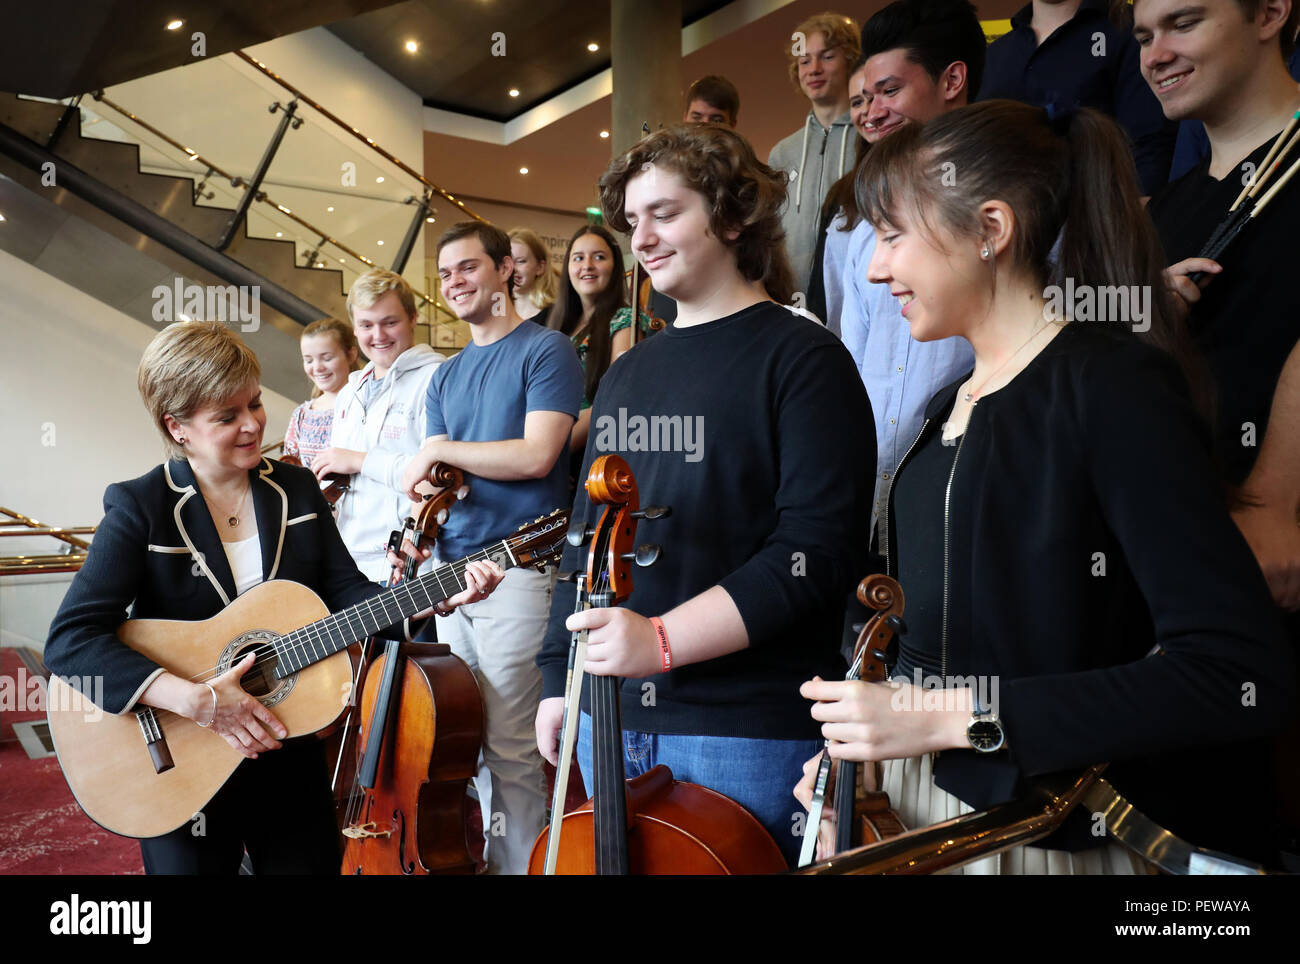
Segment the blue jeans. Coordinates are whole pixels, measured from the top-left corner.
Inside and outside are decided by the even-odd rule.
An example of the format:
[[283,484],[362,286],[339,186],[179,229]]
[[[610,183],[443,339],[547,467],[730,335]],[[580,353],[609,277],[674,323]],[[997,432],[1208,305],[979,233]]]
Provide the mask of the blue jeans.
[[[802,829],[806,814],[791,792],[802,775],[803,764],[822,750],[822,740],[781,740],[645,733],[623,730],[626,778],[636,777],[661,764],[668,766],[677,780],[698,784],[715,790],[745,807],[767,830],[792,866],[797,858],[802,839],[797,833]],[[588,792],[592,786],[591,716],[584,712],[580,716],[577,744],[578,761]]]

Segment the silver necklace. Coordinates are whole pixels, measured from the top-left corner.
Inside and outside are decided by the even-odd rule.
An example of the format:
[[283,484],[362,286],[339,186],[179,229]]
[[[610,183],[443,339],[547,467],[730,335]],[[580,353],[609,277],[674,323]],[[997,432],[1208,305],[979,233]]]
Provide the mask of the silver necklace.
[[982,382],[978,389],[964,394],[962,399],[966,402],[971,403],[977,402],[983,390],[998,373],[1027,347],[1040,332],[1046,329],[1049,322],[1045,322],[1034,330],[1026,341],[988,376]]

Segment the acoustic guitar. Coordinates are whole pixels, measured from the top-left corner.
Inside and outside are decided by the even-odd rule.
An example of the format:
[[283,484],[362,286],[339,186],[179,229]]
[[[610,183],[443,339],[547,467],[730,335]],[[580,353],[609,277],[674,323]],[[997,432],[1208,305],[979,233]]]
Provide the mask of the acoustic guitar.
[[[311,588],[277,579],[251,588],[214,617],[200,621],[139,619],[126,621],[117,631],[118,639],[183,679],[206,680],[221,674],[255,651],[255,664],[240,680],[244,689],[274,711],[292,738],[312,733],[333,722],[350,703],[352,673],[346,647],[466,589],[463,573],[468,562],[488,558],[503,567],[540,567],[558,560],[565,543],[569,511],[557,510],[461,561],[444,565],[332,615]],[[48,714],[50,731],[62,770],[79,805],[94,821],[113,833],[133,837],[155,837],[169,832],[194,819],[245,758],[217,734],[185,717],[143,705],[119,716],[87,711],[83,698],[55,676],[49,682]]]

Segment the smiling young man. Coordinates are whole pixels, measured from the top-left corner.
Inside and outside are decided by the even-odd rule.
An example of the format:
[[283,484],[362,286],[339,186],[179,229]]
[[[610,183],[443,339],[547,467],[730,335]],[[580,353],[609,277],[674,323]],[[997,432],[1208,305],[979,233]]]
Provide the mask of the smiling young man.
[[[1300,181],[1292,179],[1227,247],[1216,263],[1195,256],[1300,106],[1300,94],[1287,69],[1300,15],[1292,0],[1137,0],[1133,11],[1143,73],[1170,120],[1202,120],[1210,143],[1210,155],[1154,197],[1147,207],[1162,237],[1170,267],[1167,275],[1188,310],[1187,324],[1213,375],[1217,394],[1216,447],[1224,482],[1240,491],[1233,517],[1248,542],[1285,617],[1291,640],[1300,646],[1300,530],[1295,523],[1300,505],[1300,292],[1293,275],[1296,225],[1300,223]],[[1295,747],[1300,744],[1300,730],[1292,728],[1290,758],[1280,766],[1288,776],[1291,822],[1300,822],[1300,788],[1296,775]],[[1275,186],[1300,153],[1293,150],[1263,190]],[[1198,288],[1186,274],[1207,271]]]
[[[469,221],[456,224],[439,239],[437,253],[442,298],[471,329],[472,342],[436,372],[426,391],[426,441],[406,468],[402,484],[411,499],[436,462],[452,463],[467,472],[470,495],[453,509],[440,531],[435,553],[440,561],[455,560],[509,535],[514,529],[569,503],[567,445],[583,396],[583,374],[572,345],[563,334],[521,319],[511,297],[513,266],[508,235],[488,223]],[[482,763],[475,782],[483,818],[486,862],[490,873],[524,874],[532,844],[545,820],[546,782],[531,724],[543,682],[535,662],[546,626],[555,571],[513,568],[490,598],[459,609],[438,625],[438,635],[474,672],[483,696],[486,723]]]
[[[862,217],[852,230],[840,275],[824,277],[829,301],[831,288],[841,286],[840,334],[855,361],[872,404],[876,422],[877,461],[872,516],[874,525],[900,459],[922,427],[924,409],[936,392],[970,369],[974,355],[968,343],[957,337],[922,343],[912,338],[899,301],[887,286],[869,282],[866,270],[876,247],[876,233],[871,223]],[[868,143],[875,143],[908,124],[920,124],[971,102],[981,82],[986,42],[974,7],[966,0],[897,0],[868,19],[862,32],[862,87],[867,104],[861,130]]]
[[347,306],[359,347],[370,362],[361,371],[352,373],[338,395],[331,434],[331,448],[320,453],[311,465],[318,479],[335,472],[351,477],[348,488],[336,507],[338,528],[357,565],[370,580],[381,582],[389,578],[391,566],[386,556],[390,532],[401,528],[411,506],[402,489],[401,480],[408,461],[419,448],[424,429],[424,397],[431,375],[446,359],[427,345],[415,343],[416,304],[413,289],[399,274],[374,268],[358,278],[348,293]]
[[[614,452],[627,460],[637,480],[642,504],[668,504],[672,516],[643,523],[636,539],[663,546],[660,564],[638,571],[628,606],[573,614],[575,590],[569,582],[558,585],[541,657],[545,696],[537,710],[537,746],[554,761],[571,630],[590,629],[586,673],[622,677],[621,702],[628,778],[665,763],[678,779],[705,785],[738,801],[760,820],[789,859],[797,852],[802,822],[790,793],[807,753],[818,748],[817,730],[797,692],[801,673],[844,674],[838,647],[840,602],[860,572],[866,533],[873,430],[869,403],[843,345],[825,329],[782,306],[793,293],[789,269],[779,243],[782,176],[757,160],[745,139],[717,125],[685,125],[654,132],[613,163],[601,181],[602,207],[612,228],[632,232],[631,247],[657,288],[678,301],[676,322],[627,353],[605,374],[595,400],[582,477],[598,456]],[[640,416],[652,424],[681,424],[683,432],[653,440],[616,428]],[[590,777],[591,719],[584,715],[578,734],[578,760]],[[585,491],[578,492],[574,519],[595,521]],[[567,550],[562,569],[580,569],[585,548]],[[669,665],[650,617],[661,618]]]
[[819,226],[821,206],[828,190],[854,162],[851,148],[856,137],[848,113],[848,78],[851,66],[858,58],[858,28],[855,20],[839,14],[823,13],[806,19],[796,27],[787,57],[789,79],[811,103],[802,127],[778,142],[769,154],[768,165],[788,174],[788,202],[782,214],[786,250],[794,276],[795,291],[807,293]]

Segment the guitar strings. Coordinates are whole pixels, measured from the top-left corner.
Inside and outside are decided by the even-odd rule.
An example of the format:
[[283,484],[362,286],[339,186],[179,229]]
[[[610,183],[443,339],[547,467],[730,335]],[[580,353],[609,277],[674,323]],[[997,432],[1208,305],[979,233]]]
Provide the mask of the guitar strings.
[[[386,592],[393,592],[404,587],[410,590],[412,583],[422,580],[421,589],[426,589],[431,576],[442,587],[437,574],[450,572],[460,584],[464,583],[463,576],[470,562],[490,558],[486,548],[453,563],[448,564],[425,575],[399,584]],[[279,660],[290,653],[306,653],[308,645],[326,639],[322,629],[316,629],[314,639],[309,635],[303,642],[279,649],[272,644],[272,653],[256,658],[247,673],[268,662]],[[373,618],[375,612],[373,601],[385,593],[380,593],[338,613],[323,618],[280,637],[282,641],[300,633],[304,633],[331,620],[335,621],[335,629],[340,628],[337,617],[354,610],[359,610],[364,606]],[[511,535],[500,541],[512,550],[536,538],[537,532],[530,535]],[[217,666],[189,677],[191,682],[204,682],[216,678],[226,671]],[[156,717],[182,716],[172,711],[157,707],[152,708]]]

